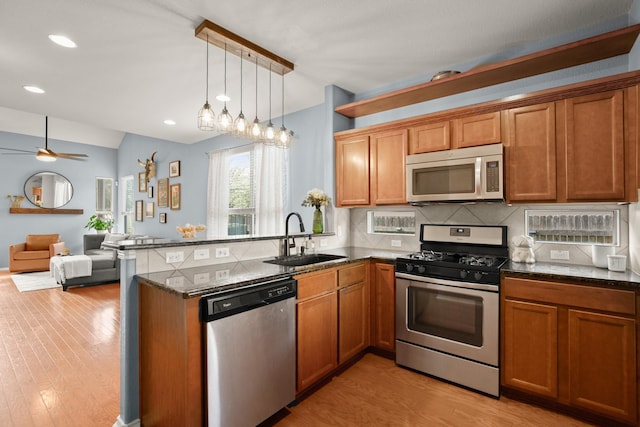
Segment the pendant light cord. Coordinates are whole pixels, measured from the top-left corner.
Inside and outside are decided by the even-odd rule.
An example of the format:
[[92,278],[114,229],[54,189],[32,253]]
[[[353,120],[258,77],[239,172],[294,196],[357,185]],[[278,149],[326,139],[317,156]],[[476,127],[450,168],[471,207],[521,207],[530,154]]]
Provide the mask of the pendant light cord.
[[208,104],[208,95],[209,91],[208,84],[208,80],[209,60],[209,55],[208,53],[209,49],[208,34],[207,32],[206,39],[207,46],[206,51],[206,104]]
[[284,129],[284,95],[285,91],[284,86],[284,72],[282,75],[282,121],[282,126]]
[[224,67],[224,106],[226,110],[226,100],[228,96],[227,93],[227,45],[225,41],[225,45]]

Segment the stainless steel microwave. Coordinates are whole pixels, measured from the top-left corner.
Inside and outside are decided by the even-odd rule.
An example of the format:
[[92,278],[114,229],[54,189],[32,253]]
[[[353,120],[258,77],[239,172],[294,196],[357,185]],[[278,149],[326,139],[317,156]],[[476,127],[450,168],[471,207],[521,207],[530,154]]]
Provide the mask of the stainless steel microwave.
[[503,147],[501,143],[482,146],[417,154],[407,156],[406,169],[406,176],[407,202],[414,204],[419,204],[432,202],[499,201],[504,201],[503,160]]

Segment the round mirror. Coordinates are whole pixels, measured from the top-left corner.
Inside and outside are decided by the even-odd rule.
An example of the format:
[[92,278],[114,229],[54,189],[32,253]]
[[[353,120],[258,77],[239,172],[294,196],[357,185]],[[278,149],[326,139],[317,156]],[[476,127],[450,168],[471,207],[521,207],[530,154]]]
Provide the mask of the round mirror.
[[25,196],[30,202],[36,206],[44,208],[59,208],[67,204],[71,199],[73,195],[73,188],[69,180],[63,176],[54,172],[40,172],[33,175],[25,182],[24,189]]

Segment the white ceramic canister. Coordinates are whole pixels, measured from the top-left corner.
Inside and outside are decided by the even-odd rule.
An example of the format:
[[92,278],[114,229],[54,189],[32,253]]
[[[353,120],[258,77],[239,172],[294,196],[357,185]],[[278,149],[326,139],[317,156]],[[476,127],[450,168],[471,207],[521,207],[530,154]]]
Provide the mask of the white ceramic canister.
[[608,268],[608,260],[607,255],[615,255],[615,247],[611,246],[606,246],[592,245],[592,262],[594,266],[601,268]]

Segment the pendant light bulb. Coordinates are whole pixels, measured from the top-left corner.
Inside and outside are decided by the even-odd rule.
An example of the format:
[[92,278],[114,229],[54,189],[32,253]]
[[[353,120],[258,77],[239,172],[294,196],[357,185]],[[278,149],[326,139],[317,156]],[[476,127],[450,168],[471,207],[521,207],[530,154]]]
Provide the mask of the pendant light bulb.
[[284,124],[284,74],[282,74],[282,107],[281,126],[276,136],[276,143],[277,147],[285,149],[289,148],[289,145],[291,141],[290,132],[286,128]]
[[275,143],[276,130],[272,121],[272,113],[271,109],[272,105],[272,87],[271,80],[272,73],[271,64],[270,62],[269,69],[269,120],[267,125],[264,129],[264,142],[271,145]]
[[264,131],[263,127],[258,118],[258,57],[259,56],[255,55],[255,110],[256,114],[253,122],[250,128],[249,135],[253,141],[257,142],[261,141],[264,137]]
[[207,33],[206,42],[206,100],[204,106],[199,110],[198,117],[198,128],[203,131],[211,131],[215,130],[215,115],[208,101],[208,79],[209,57],[208,52],[209,48],[208,35]]
[[217,125],[219,132],[226,132],[230,131],[233,123],[233,119],[229,112],[227,108],[226,103],[228,99],[227,94],[227,47],[225,42],[224,70],[224,94],[225,98],[223,110],[218,117]]
[[240,58],[240,112],[233,125],[233,132],[235,136],[242,137],[246,136],[248,124],[246,119],[243,113],[243,53],[241,49]]

